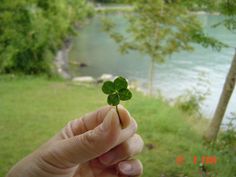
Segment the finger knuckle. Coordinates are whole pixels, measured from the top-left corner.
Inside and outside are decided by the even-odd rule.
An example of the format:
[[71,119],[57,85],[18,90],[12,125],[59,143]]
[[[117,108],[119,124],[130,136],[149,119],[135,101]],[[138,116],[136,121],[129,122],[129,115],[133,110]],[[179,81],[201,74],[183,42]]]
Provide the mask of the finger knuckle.
[[94,134],[94,132],[90,130],[91,131],[87,131],[86,134],[82,135],[84,136],[79,136],[79,143],[80,141],[82,148],[86,151],[84,152],[89,151],[91,153],[92,151],[95,155],[96,154],[100,151],[99,150],[98,148],[94,148],[95,145],[96,147],[97,141],[96,134]]

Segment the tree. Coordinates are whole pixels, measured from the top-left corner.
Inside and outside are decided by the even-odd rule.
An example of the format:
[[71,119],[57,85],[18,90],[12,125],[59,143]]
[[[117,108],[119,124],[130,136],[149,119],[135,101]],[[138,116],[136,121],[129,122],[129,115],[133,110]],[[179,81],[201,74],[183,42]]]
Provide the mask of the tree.
[[[210,124],[203,137],[206,142],[212,142],[216,140],[222,121],[230,99],[235,87],[236,81],[236,50],[235,53],[230,69],[226,78],[222,92],[216,109],[213,118],[210,123]],[[236,11],[236,1],[232,0],[222,0],[219,4],[219,11],[226,16],[226,19],[224,20],[220,23],[215,25],[216,27],[222,24],[229,30],[233,32],[236,30],[236,17],[235,19]]]
[[176,0],[172,1],[156,0],[136,0],[133,4],[133,12],[127,15],[126,17],[129,23],[128,27],[126,30],[126,34],[117,33],[114,29],[115,24],[113,22],[106,20],[105,23],[105,30],[109,32],[111,37],[119,44],[122,53],[126,53],[131,50],[136,50],[147,55],[151,58],[149,80],[149,93],[152,94],[152,84],[154,76],[154,62],[163,63],[168,55],[184,50],[190,51],[193,50],[192,43],[198,43],[206,47],[210,46],[218,50],[225,45],[211,37],[205,35],[202,28],[201,24],[194,14],[190,13],[188,9],[190,6],[189,1],[184,1]]
[[236,81],[236,51],[229,71],[225,82],[224,85],[220,98],[212,120],[207,130],[204,135],[204,140],[208,141],[206,142],[211,142],[215,140],[219,131],[226,109],[232,94],[235,87]]
[[74,23],[85,18],[91,11],[85,0],[52,0],[48,1],[36,0],[1,0],[0,7],[0,23],[1,21],[0,30],[0,73],[5,73],[20,72],[26,74],[34,74],[45,73],[49,75],[53,72],[53,61],[55,52],[63,45],[63,42],[69,34],[72,34]]
[[[152,84],[154,69],[153,65],[155,61],[160,63],[165,61],[166,57],[171,54],[183,50],[192,50],[190,42],[198,43],[205,47],[210,46],[218,50],[229,45],[227,45],[212,38],[207,36],[203,33],[201,25],[195,17],[188,10],[201,9],[206,10],[209,12],[213,12],[217,11],[226,16],[226,18],[220,23],[214,25],[216,27],[222,24],[231,31],[234,32],[236,28],[236,0],[218,0],[214,1],[198,0],[176,0],[172,1],[158,0],[137,0],[134,4],[134,12],[128,15],[127,17],[129,24],[126,35],[121,34],[114,31],[114,24],[109,21],[105,21],[105,29],[109,32],[111,37],[120,45],[121,52],[125,53],[131,50],[137,50],[151,57],[149,83],[149,92],[152,93]],[[224,86],[216,111],[208,129],[207,130],[204,135],[204,139],[210,142],[216,139],[227,106],[235,85],[235,60],[235,56],[233,61]]]

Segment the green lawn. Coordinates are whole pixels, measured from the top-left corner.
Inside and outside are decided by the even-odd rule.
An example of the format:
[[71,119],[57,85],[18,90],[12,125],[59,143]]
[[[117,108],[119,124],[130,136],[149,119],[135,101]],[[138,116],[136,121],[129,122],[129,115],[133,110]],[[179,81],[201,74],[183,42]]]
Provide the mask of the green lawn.
[[[69,120],[79,117],[84,114],[94,110],[106,104],[106,96],[101,91],[100,86],[83,86],[75,85],[68,81],[56,80],[49,80],[42,77],[17,77],[1,76],[0,81],[0,176],[4,176],[11,166],[24,156],[32,151],[62,128]],[[186,176],[203,176],[198,173],[200,160],[201,156],[216,156],[218,162],[214,165],[207,165],[207,170],[210,174],[207,176],[233,177],[233,168],[226,157],[217,152],[208,150],[201,145],[201,133],[206,127],[206,121],[187,116],[175,107],[171,107],[160,99],[146,97],[138,93],[134,93],[132,100],[124,104],[139,124],[139,132],[142,136],[146,145],[143,152],[139,157],[142,161],[144,165],[144,177],[157,177],[161,176],[165,177]],[[183,165],[178,165],[175,159],[180,156],[186,159]],[[198,158],[198,165],[193,164],[193,158],[196,154]]]

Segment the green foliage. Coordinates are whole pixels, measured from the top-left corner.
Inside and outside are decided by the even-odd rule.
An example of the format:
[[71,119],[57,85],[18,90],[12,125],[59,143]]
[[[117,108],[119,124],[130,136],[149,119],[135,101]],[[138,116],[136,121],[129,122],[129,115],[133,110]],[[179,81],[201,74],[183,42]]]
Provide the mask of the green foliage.
[[178,108],[184,112],[185,112],[191,115],[194,114],[199,113],[200,109],[200,106],[201,98],[198,97],[191,92],[189,91],[187,92],[183,95],[179,96],[176,100],[176,104],[175,104]]
[[108,95],[107,102],[110,105],[117,106],[120,102],[120,100],[124,101],[128,100],[132,98],[132,94],[128,88],[128,84],[125,78],[121,77],[119,77],[115,79],[114,82],[110,81],[107,81],[103,84],[102,89],[103,92]]
[[194,0],[190,2],[189,0],[189,2],[186,0],[186,4],[187,2],[189,6],[193,7],[193,4],[197,5],[197,7],[206,11],[214,12],[218,12],[226,17],[226,18],[219,23],[212,26],[216,27],[220,25],[224,25],[228,30],[232,31],[232,32],[236,30],[236,17],[235,19],[236,13],[236,1],[234,0],[209,0]]
[[221,13],[227,16],[235,16],[236,14],[236,1],[234,0],[221,0],[219,3],[218,8]]
[[[231,117],[227,118],[229,119],[229,123],[227,123],[224,129],[220,132],[216,141],[206,145],[208,148],[209,149],[215,150],[215,152],[221,159],[222,163],[225,163],[225,169],[222,169],[222,174],[224,174],[224,176],[235,176],[236,174],[236,170],[235,172],[236,166],[236,142],[236,128],[235,130],[236,114],[234,113],[232,113]],[[231,164],[229,167],[228,164]]]
[[236,130],[235,128],[236,116],[235,112],[234,115],[232,112],[232,117],[229,118],[230,121],[229,122],[226,126],[225,130],[224,130],[219,134],[219,138],[217,139],[216,144],[217,149],[221,151],[225,154],[229,154],[235,157],[236,157],[236,153],[235,149],[236,145]]
[[12,0],[2,0],[0,4],[0,19],[1,23],[0,30],[0,72],[2,73],[21,72],[27,74],[31,74],[46,73],[50,75],[53,70],[53,60],[55,52],[62,46],[63,42],[73,31],[73,26],[76,21],[80,21],[92,13],[91,7],[87,4],[85,0],[52,0],[48,1],[34,0],[20,0],[16,1]]
[[[200,109],[207,96],[210,94],[209,81],[210,80],[206,79],[206,74],[208,73],[203,72],[199,74],[198,77],[197,88],[196,86],[191,88],[191,89],[186,90],[183,94],[177,97],[175,104],[179,109],[186,113],[190,115],[194,115],[196,117],[202,117],[201,111]],[[200,88],[202,89],[199,89]]]
[[154,60],[159,62],[163,62],[167,56],[180,51],[184,50],[189,51],[193,50],[192,43],[198,43],[205,47],[210,46],[217,50],[219,50],[227,45],[225,45],[215,39],[204,34],[201,24],[195,15],[191,14],[189,11],[189,7],[185,1],[176,1],[150,0],[138,0],[133,3],[133,12],[125,16],[128,21],[128,27],[126,30],[126,34],[121,34],[116,32],[114,28],[115,24],[106,20],[104,29],[109,32],[110,36],[119,44],[121,52],[126,53],[131,50],[136,50],[140,52],[150,56]]

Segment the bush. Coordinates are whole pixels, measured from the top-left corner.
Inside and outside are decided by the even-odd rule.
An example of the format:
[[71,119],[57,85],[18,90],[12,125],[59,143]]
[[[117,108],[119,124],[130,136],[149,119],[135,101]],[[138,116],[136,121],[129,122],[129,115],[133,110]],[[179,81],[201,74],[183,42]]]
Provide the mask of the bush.
[[194,95],[190,93],[188,93],[188,94],[180,96],[177,100],[178,100],[177,104],[176,104],[178,108],[183,111],[188,113],[193,114],[197,112],[199,112],[200,108],[199,100],[198,100],[197,96]]
[[197,87],[195,86],[190,89],[186,90],[183,94],[178,97],[177,97],[175,105],[183,111],[191,115],[195,115],[195,117],[202,117],[201,110],[200,110],[202,105],[206,98],[211,92],[209,86],[209,81],[206,77],[207,73],[205,72],[201,72],[200,74],[199,72],[198,78]]
[[202,93],[198,92],[194,87],[193,90],[188,90],[183,94],[178,97],[177,98],[175,104],[178,108],[184,112],[188,113],[190,115],[195,115],[196,117],[200,117],[202,116],[200,111],[201,105],[205,99],[207,93]]
[[52,74],[53,68],[53,61],[54,55],[58,48],[63,44],[63,40],[71,33],[73,32],[73,25],[77,20],[82,20],[90,14],[91,14],[91,7],[89,7],[85,0],[52,0],[48,1],[36,0],[20,0],[16,1],[12,0],[3,0],[0,5],[0,19],[1,23],[0,30],[0,73],[7,73],[18,72],[26,74],[36,74],[43,73]]

